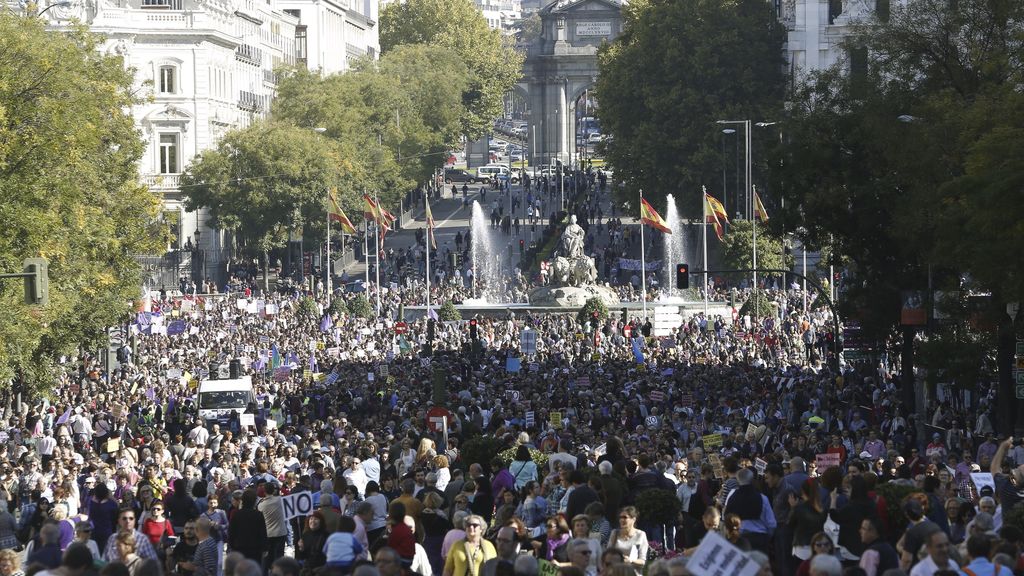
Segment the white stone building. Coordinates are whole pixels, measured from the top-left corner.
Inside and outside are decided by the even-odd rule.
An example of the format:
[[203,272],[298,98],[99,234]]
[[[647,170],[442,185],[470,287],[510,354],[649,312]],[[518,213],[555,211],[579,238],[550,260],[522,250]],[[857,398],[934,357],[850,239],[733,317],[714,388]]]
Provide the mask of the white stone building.
[[320,70],[324,75],[348,71],[352,59],[366,56],[377,58],[380,52],[378,28],[379,14],[379,3],[375,0],[324,0],[317,2],[306,0],[277,0],[277,5],[286,13],[299,19],[296,34],[296,57],[299,63],[311,70]]
[[[180,174],[195,156],[214,145],[230,129],[243,127],[268,114],[277,84],[276,69],[283,65],[306,64],[329,73],[345,71],[352,56],[379,54],[376,0],[109,0],[72,0],[70,6],[53,6],[44,15],[56,29],[76,18],[107,38],[103,50],[124,56],[125,65],[135,69],[138,90],[148,98],[132,111],[141,134],[148,146],[138,168],[143,182],[163,201],[164,219],[175,238],[166,255],[142,256],[150,286],[176,286],[180,277],[207,278],[223,282],[229,255],[226,233],[209,228],[205,211],[185,212],[179,181]],[[317,45],[311,54],[309,41],[311,29]]]
[[787,56],[793,77],[797,78],[808,72],[824,69],[848,58],[841,45],[843,39],[851,33],[851,24],[877,17],[886,18],[891,0],[772,0],[776,5],[780,20],[787,27]]
[[490,28],[500,30],[505,34],[511,34],[515,33],[517,24],[522,17],[522,4],[521,0],[474,0],[474,3],[481,13],[487,22]]

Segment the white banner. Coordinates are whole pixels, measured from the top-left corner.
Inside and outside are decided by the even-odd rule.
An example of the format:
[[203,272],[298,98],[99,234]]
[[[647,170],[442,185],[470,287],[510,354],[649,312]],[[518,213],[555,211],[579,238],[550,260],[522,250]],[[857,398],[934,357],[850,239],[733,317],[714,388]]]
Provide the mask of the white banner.
[[286,521],[296,517],[307,516],[311,514],[313,510],[313,503],[312,492],[304,491],[281,497],[282,504]]

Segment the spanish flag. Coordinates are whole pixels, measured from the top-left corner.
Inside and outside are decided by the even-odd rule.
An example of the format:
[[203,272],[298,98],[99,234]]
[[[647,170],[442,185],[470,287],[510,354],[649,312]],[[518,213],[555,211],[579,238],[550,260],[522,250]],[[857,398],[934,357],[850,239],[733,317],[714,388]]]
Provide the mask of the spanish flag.
[[328,218],[338,223],[341,227],[343,233],[354,235],[356,232],[355,228],[338,203],[335,188],[330,188],[328,195]]
[[380,227],[383,234],[390,230],[390,224],[394,221],[394,217],[382,209],[369,194],[363,194],[364,204],[364,214],[367,219],[372,220]]
[[765,209],[755,188],[753,191],[754,204],[754,208],[756,213],[758,217],[763,223],[767,223],[769,218]]
[[641,197],[640,199],[641,203],[641,222],[650,226],[667,234],[671,234],[671,231],[667,224],[651,205],[646,200]]
[[[713,225],[716,235],[720,241],[724,241],[724,230],[721,222],[719,219],[719,213],[716,207],[722,208],[721,204],[716,200],[705,192],[705,203],[704,208],[706,223]],[[724,209],[721,212],[724,218]]]
[[717,220],[720,222],[728,223],[729,221],[726,210],[720,201],[706,193],[705,194],[706,199],[711,212],[715,215]]
[[425,198],[425,206],[428,234],[431,247],[435,250],[437,249],[436,244],[434,233],[435,224],[430,207],[428,198]]

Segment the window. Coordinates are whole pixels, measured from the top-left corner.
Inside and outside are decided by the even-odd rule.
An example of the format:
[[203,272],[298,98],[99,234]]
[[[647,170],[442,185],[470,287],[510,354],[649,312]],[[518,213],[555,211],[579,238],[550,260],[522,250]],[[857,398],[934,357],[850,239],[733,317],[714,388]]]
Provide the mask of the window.
[[307,27],[304,25],[297,25],[295,29],[295,52],[297,60],[302,63],[305,63],[307,56]]
[[179,134],[160,134],[159,143],[159,162],[161,174],[175,174],[179,173],[178,158],[178,144]]
[[159,68],[159,93],[171,94],[176,93],[176,69],[174,66],[166,65]]

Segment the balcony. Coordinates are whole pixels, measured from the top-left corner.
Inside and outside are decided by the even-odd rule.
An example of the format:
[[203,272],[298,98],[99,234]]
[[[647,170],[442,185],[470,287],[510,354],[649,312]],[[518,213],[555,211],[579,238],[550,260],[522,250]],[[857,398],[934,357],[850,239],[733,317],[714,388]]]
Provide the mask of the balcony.
[[264,69],[262,71],[263,77],[264,84],[275,85],[278,83],[278,76],[276,72],[269,70]]
[[146,174],[142,176],[142,183],[146,185],[150,190],[156,191],[177,190],[180,184],[180,174]]
[[243,44],[236,48],[235,55],[236,60],[257,66],[262,66],[263,54],[261,49],[247,44]]
[[239,95],[238,104],[239,108],[246,111],[258,113],[266,110],[266,102],[267,97],[246,91],[241,91]]
[[182,0],[141,0],[140,8],[144,9],[167,10],[182,10]]

